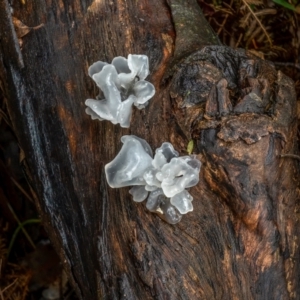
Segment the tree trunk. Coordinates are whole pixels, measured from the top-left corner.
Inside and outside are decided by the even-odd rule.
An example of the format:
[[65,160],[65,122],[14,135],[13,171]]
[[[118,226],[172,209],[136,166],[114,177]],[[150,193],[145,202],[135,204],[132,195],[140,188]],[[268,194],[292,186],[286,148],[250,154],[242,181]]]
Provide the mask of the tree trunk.
[[[296,160],[282,154],[296,154],[297,109],[293,82],[267,62],[240,50],[236,51],[221,45],[204,20],[196,1],[98,0],[64,0],[14,1],[13,20],[7,0],[0,0],[0,16],[1,49],[0,58],[1,88],[4,92],[12,121],[21,146],[25,152],[32,183],[38,196],[37,204],[45,226],[61,258],[78,295],[84,299],[299,299],[299,195],[297,187],[299,172]],[[186,155],[187,144],[192,138],[195,142],[194,152],[202,162],[199,184],[190,190],[193,197],[194,211],[184,216],[179,224],[170,225],[138,203],[133,202],[127,188],[110,189],[105,181],[104,166],[115,157],[121,147],[120,137],[127,134],[133,134],[146,140],[154,150],[168,140],[181,155]],[[87,74],[87,66],[98,60],[110,62],[115,56],[126,56],[130,53],[149,55],[151,72],[149,79],[156,88],[156,95],[145,110],[134,110],[129,130],[107,122],[92,121],[84,111],[84,99],[97,95],[97,89]],[[32,27],[45,24],[36,28],[22,27],[16,20]]]

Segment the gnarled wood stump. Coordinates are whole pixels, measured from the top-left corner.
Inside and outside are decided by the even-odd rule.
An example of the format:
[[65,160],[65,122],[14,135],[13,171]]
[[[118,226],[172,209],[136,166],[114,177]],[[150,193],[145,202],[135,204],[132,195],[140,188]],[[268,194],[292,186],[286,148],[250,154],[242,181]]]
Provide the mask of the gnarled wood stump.
[[[299,172],[296,160],[280,155],[296,153],[296,100],[293,82],[270,64],[241,50],[236,51],[220,45],[202,16],[196,1],[121,1],[117,0],[31,1],[14,3],[14,16],[28,26],[45,25],[22,36],[21,50],[7,0],[2,0],[0,6],[0,30],[1,36],[0,69],[1,87],[5,94],[11,118],[28,162],[28,170],[39,199],[37,204],[45,225],[79,296],[86,299],[299,299],[299,193],[297,188]],[[194,198],[194,211],[184,216],[178,225],[169,225],[156,215],[148,212],[144,205],[132,201],[127,188],[112,189],[107,186],[103,166],[115,157],[121,146],[120,137],[126,134],[134,134],[147,140],[154,150],[167,140],[182,154],[186,154],[186,148],[190,138],[195,140],[194,152],[203,163],[200,175],[200,183],[190,191]],[[87,67],[96,60],[111,61],[114,56],[130,54],[148,54],[152,72],[149,79],[156,87],[156,95],[145,110],[134,110],[130,129],[123,129],[108,122],[93,121],[84,112],[84,99],[97,95],[97,89],[87,74]]]

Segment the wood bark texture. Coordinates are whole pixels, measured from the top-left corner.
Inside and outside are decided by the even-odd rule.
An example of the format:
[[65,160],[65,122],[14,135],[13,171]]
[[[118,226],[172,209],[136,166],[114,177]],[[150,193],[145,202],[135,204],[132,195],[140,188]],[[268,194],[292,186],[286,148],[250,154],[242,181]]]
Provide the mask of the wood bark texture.
[[[38,196],[37,204],[45,226],[63,262],[72,283],[80,299],[262,299],[300,299],[299,244],[299,199],[298,184],[299,172],[296,159],[280,155],[297,153],[296,136],[297,127],[296,100],[293,82],[267,62],[241,50],[236,51],[221,45],[206,26],[208,35],[200,34],[197,40],[197,26],[189,25],[176,9],[178,2],[182,7],[199,9],[196,1],[100,0],[64,0],[14,1],[12,16],[8,0],[1,0],[0,19],[1,36],[0,68],[1,88],[6,98],[10,115],[21,146],[25,153],[33,186]],[[145,139],[154,150],[164,142],[171,142],[181,155],[186,155],[187,144],[192,138],[195,142],[194,152],[203,163],[199,184],[190,190],[193,197],[194,212],[183,216],[182,222],[170,226],[157,215],[147,211],[144,204],[133,202],[127,188],[110,189],[105,181],[104,166],[115,157],[121,147],[120,137],[127,134],[133,134]],[[84,100],[98,95],[98,89],[87,74],[88,66],[98,60],[110,62],[115,56],[126,56],[130,53],[149,55],[151,73],[148,79],[156,86],[156,95],[145,110],[134,110],[130,129],[124,129],[105,121],[93,121],[85,113]]]

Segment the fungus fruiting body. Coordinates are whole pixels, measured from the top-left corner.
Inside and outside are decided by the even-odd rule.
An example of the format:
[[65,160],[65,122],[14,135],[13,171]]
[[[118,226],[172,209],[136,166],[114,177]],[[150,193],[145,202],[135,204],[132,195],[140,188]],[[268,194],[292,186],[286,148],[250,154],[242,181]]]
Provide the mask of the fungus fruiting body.
[[160,148],[156,149],[154,157],[150,146],[146,141],[133,135],[126,135],[121,138],[123,145],[121,150],[112,162],[108,163],[105,167],[106,177],[109,185],[114,188],[118,188],[128,186],[133,186],[129,191],[132,196],[134,201],[141,202],[147,199],[146,206],[150,211],[163,214],[166,221],[172,224],[178,223],[181,219],[183,215],[193,210],[192,202],[193,198],[186,189],[196,185],[199,180],[199,173],[201,165],[200,161],[194,156],[180,156],[170,143],[166,142],[162,144]]
[[145,80],[149,73],[149,68],[148,57],[145,55],[133,55],[129,54],[127,59],[120,56],[113,59],[111,64],[100,61],[96,62],[89,67],[88,72],[89,76],[93,79],[102,92],[104,97],[102,100],[88,99],[84,102],[88,106],[86,109],[86,113],[90,115],[92,119],[107,120],[115,124],[120,124],[121,127],[128,128],[130,125],[130,120],[132,112],[132,107],[133,103],[138,109],[144,108],[155,93],[155,88],[151,83]]

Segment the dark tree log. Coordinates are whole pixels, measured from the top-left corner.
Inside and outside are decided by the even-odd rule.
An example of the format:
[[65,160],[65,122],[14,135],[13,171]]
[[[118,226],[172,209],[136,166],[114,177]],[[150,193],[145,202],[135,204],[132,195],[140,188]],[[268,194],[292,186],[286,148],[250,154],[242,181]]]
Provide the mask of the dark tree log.
[[[236,51],[220,45],[206,23],[202,23],[207,33],[200,32],[192,19],[197,17],[194,10],[199,10],[195,1],[121,1],[61,0],[14,2],[14,16],[28,26],[45,25],[22,36],[22,49],[20,49],[7,0],[0,0],[0,18],[1,48],[0,67],[1,88],[8,100],[8,107],[15,130],[28,162],[28,172],[38,196],[37,204],[44,223],[79,296],[86,299],[299,299],[299,195],[297,184],[299,173],[296,160],[280,155],[296,153],[296,100],[293,82],[270,64],[241,50]],[[194,198],[194,211],[184,216],[178,225],[168,225],[159,216],[148,212],[143,205],[132,201],[127,188],[111,189],[107,185],[103,169],[105,164],[113,159],[121,148],[120,137],[126,134],[134,134],[147,140],[154,149],[169,140],[182,155],[186,154],[187,142],[193,138],[196,142],[195,152],[203,163],[200,183],[190,191]],[[141,53],[149,55],[152,72],[149,79],[156,87],[156,95],[145,110],[134,110],[130,129],[123,129],[108,122],[91,121],[84,111],[84,99],[97,95],[97,90],[87,73],[88,66],[96,60],[111,61],[114,56]]]

